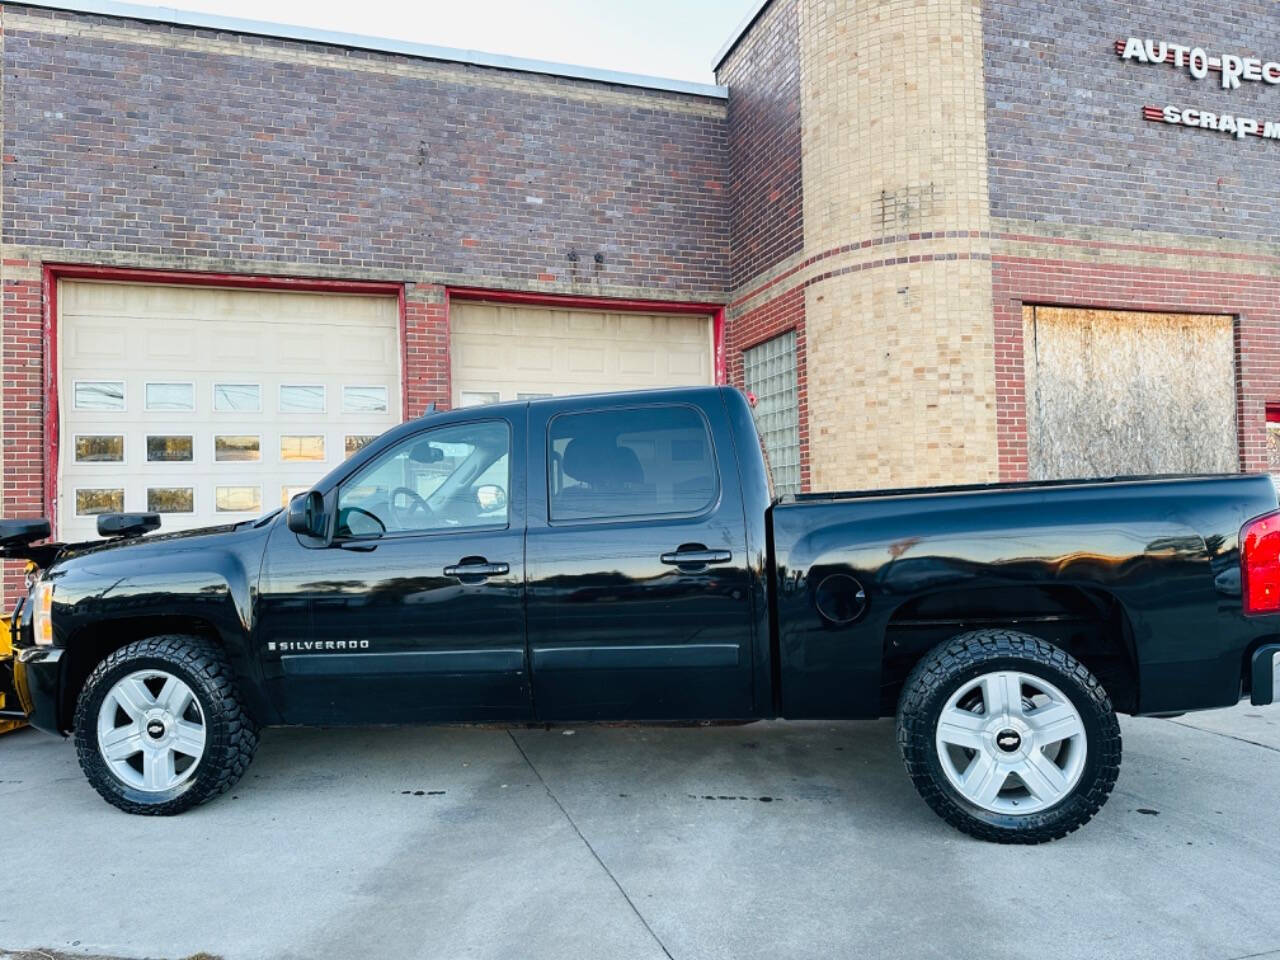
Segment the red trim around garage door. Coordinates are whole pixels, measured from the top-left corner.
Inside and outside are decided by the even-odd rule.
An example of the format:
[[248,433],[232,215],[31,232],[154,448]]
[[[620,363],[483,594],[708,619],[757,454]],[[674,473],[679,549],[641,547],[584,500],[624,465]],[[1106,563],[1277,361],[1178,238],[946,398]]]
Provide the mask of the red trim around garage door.
[[86,265],[45,263],[42,277],[44,383],[45,389],[44,434],[46,441],[46,459],[44,473],[44,503],[46,514],[55,533],[57,520],[54,508],[58,491],[59,417],[58,379],[57,375],[58,319],[57,295],[59,279],[72,279],[249,289],[264,289],[373,295],[397,297],[398,305],[403,417],[407,418],[407,381],[405,287],[403,283],[215,273],[141,269]]
[[711,316],[713,322],[714,382],[721,385],[727,382],[724,336],[725,332],[725,304],[701,302],[675,302],[660,300],[633,299],[555,294],[463,287],[449,287],[447,291],[448,301],[456,300],[519,304],[567,309],[605,310],[623,312]]

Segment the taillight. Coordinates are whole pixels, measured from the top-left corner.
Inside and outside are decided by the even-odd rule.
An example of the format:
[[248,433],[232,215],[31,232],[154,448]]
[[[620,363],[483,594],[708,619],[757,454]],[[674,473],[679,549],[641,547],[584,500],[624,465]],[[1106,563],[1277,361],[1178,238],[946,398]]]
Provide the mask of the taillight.
[[1280,513],[1272,513],[1250,521],[1242,528],[1240,536],[1243,605],[1245,613],[1251,615],[1280,612]]

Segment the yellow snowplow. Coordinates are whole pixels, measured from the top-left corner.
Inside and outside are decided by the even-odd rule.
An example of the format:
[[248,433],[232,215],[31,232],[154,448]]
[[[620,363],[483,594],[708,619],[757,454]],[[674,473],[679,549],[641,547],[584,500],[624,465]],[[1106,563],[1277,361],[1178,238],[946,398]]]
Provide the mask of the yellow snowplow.
[[12,659],[13,655],[10,630],[10,616],[0,617],[0,735],[25,726],[25,721],[12,714],[21,710],[14,684],[14,675]]

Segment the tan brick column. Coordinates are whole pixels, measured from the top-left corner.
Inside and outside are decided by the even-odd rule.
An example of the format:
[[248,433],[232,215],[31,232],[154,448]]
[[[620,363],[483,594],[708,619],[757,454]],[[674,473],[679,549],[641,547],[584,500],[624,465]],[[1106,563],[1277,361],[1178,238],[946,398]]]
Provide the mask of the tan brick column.
[[802,152],[805,256],[824,258],[810,269],[804,304],[808,338],[808,392],[813,488],[821,490],[995,480],[997,473],[994,355],[980,0],[800,0]]

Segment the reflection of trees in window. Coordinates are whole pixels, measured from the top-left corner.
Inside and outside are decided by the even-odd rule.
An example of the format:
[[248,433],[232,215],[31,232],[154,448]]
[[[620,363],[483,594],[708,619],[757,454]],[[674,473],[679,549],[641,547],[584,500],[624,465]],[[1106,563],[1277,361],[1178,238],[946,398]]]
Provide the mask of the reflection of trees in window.
[[76,514],[84,516],[123,511],[123,503],[124,491],[120,488],[87,488],[76,490],[75,496],[76,504]]
[[146,437],[147,449],[147,460],[151,462],[188,462],[193,460],[193,439],[191,435],[156,435]]
[[215,440],[215,461],[228,462],[258,461],[261,457],[260,444],[260,438],[255,435],[216,435]]
[[124,435],[92,435],[90,436],[76,436],[75,441],[75,461],[79,463],[94,462],[124,462]]
[[162,513],[194,513],[194,490],[190,487],[165,487],[161,488],[147,488],[147,511]]
[[376,435],[346,435],[344,441],[345,456],[349,458],[361,449],[376,439]]

